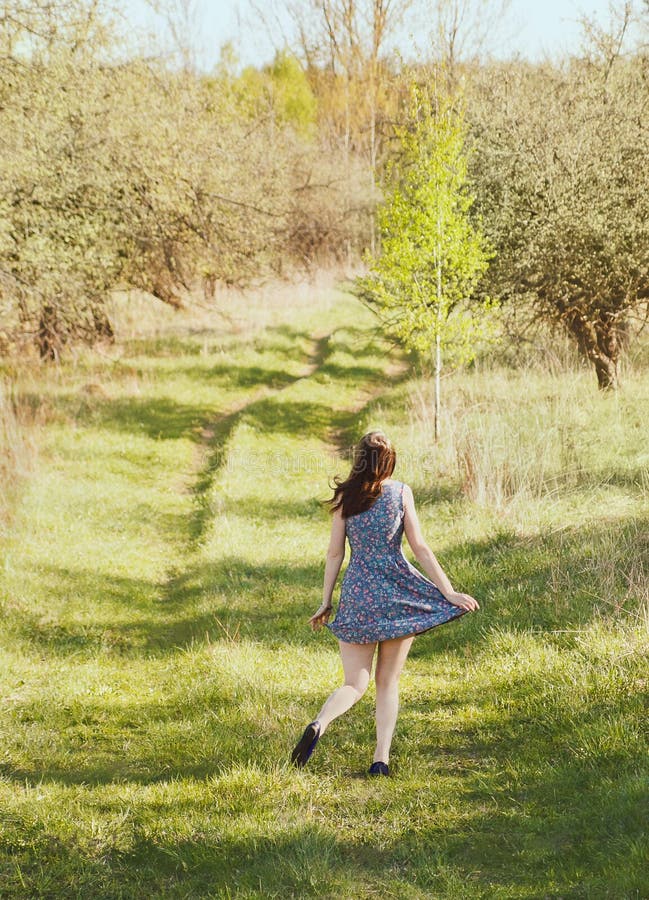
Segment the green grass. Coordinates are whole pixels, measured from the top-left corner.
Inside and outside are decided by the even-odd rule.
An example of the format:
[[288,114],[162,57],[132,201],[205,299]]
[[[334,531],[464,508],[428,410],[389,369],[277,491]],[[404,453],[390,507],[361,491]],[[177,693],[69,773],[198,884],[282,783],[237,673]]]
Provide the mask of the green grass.
[[[148,897],[649,898],[647,765],[649,482],[643,424],[649,417],[646,370],[630,370],[620,397],[601,396],[582,372],[555,374],[497,369],[455,374],[445,380],[449,423],[437,448],[431,442],[430,386],[378,337],[368,313],[347,296],[298,290],[293,297],[239,300],[235,316],[167,319],[159,330],[121,339],[111,358],[86,352],[58,369],[18,380],[23,404],[38,412],[38,456],[2,541],[0,669],[0,897]],[[413,484],[425,533],[458,587],[480,598],[481,612],[417,639],[402,680],[402,704],[390,780],[364,778],[373,748],[372,691],[327,733],[306,770],[294,771],[286,760],[299,733],[341,676],[337,648],[330,634],[312,635],[305,622],[319,602],[329,523],[321,504],[331,474],[345,471],[344,451],[367,427],[388,429],[400,452],[399,475]]]

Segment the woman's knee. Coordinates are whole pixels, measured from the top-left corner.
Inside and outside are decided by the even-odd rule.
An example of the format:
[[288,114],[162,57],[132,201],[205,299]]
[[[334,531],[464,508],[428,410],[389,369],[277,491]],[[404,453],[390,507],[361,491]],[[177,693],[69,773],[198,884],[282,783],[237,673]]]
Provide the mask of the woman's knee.
[[363,672],[352,678],[345,679],[345,686],[353,689],[357,695],[356,700],[360,699],[366,691],[369,684],[369,673]]
[[382,672],[378,667],[375,676],[376,691],[383,693],[393,691],[398,691],[400,672],[395,673],[390,671]]

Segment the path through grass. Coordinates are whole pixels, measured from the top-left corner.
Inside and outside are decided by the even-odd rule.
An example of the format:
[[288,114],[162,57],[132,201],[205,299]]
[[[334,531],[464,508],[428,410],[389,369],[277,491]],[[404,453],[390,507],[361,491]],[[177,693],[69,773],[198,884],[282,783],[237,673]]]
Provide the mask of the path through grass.
[[[350,299],[334,294],[263,312],[251,308],[248,320],[124,342],[116,364],[90,354],[28,390],[47,413],[37,471],[30,480],[2,555],[0,817],[0,897],[368,897],[423,898],[647,897],[647,629],[641,588],[647,552],[646,483],[636,477],[571,483],[569,490],[503,512],[468,501],[455,475],[426,468],[431,453],[412,417],[422,386],[374,333],[369,315]],[[304,622],[318,604],[329,521],[321,506],[329,476],[346,468],[336,453],[373,424],[391,430],[403,452],[403,474],[415,487],[426,532],[459,585],[481,597],[483,610],[417,640],[403,681],[403,705],[395,747],[393,780],[365,779],[372,750],[372,695],[330,730],[306,771],[293,771],[286,762],[294,740],[340,674],[332,636],[311,634]],[[617,436],[625,441],[619,472],[647,467],[630,420],[623,417]],[[615,608],[596,602],[606,578],[624,600]],[[617,554],[614,572],[596,561],[605,553]],[[466,375],[462,390],[470,392],[480,377]],[[523,397],[513,374],[509,397]]]

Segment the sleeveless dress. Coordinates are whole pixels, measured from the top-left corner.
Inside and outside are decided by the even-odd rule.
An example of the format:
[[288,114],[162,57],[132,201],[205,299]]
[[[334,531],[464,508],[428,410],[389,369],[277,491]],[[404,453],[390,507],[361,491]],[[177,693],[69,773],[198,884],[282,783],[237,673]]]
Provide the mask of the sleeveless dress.
[[351,549],[351,558],[342,582],[340,600],[334,621],[326,625],[341,641],[353,643],[368,643],[422,633],[465,614],[466,610],[447,601],[437,586],[407,561],[402,552],[401,545],[404,528],[403,482],[391,481],[383,484],[382,493],[368,510],[345,519],[346,533]]

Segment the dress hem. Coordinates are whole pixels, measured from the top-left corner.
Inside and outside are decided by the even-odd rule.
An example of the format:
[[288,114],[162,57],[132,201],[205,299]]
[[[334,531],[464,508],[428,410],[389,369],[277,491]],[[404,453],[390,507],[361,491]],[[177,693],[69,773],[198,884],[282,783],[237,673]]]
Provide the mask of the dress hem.
[[428,632],[458,619],[467,614],[471,610],[463,610],[463,611],[442,622],[439,622],[426,628],[416,631],[407,631],[402,634],[393,634],[383,637],[374,637],[360,641],[348,640],[337,633],[334,629],[336,622],[326,624],[327,629],[339,640],[345,643],[364,644],[375,643],[412,636],[414,637]]

